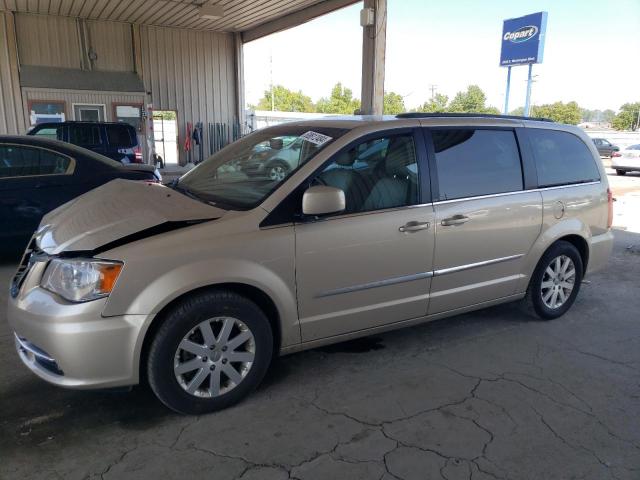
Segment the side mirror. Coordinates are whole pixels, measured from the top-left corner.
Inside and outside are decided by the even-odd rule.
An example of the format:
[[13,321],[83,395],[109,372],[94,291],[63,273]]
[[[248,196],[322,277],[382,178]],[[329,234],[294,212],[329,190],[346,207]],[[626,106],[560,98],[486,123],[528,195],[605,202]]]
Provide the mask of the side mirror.
[[344,191],[338,188],[328,186],[319,185],[308,188],[305,192],[302,201],[302,208],[303,214],[316,216],[340,212],[346,209],[346,205]]
[[273,138],[269,140],[269,147],[274,150],[281,150],[283,147],[283,142],[282,138]]

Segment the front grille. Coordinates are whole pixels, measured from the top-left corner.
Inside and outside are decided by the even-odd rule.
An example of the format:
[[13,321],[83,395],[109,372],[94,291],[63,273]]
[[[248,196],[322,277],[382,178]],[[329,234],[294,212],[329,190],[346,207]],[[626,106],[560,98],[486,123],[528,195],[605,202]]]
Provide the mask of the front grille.
[[12,298],[15,298],[18,294],[29,270],[32,265],[30,261],[32,254],[36,247],[35,237],[32,237],[23,255],[18,268],[12,280],[10,292]]
[[12,280],[10,290],[10,294],[13,299],[17,297],[24,282],[30,270],[36,262],[46,261],[50,258],[48,255],[37,248],[35,237],[33,237],[30,241],[25,251],[18,268]]

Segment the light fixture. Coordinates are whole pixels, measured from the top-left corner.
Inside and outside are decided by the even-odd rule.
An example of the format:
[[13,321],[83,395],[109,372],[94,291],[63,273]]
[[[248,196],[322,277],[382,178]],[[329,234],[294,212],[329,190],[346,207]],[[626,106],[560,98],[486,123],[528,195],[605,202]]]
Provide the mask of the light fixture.
[[199,9],[199,17],[214,20],[221,19],[224,15],[224,10],[221,5],[203,4]]

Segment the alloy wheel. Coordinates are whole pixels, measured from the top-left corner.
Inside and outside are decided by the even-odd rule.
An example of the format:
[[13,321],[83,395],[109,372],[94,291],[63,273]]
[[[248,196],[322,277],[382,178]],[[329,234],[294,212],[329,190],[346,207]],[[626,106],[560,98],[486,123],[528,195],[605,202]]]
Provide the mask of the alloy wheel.
[[255,358],[255,340],[253,334],[246,324],[236,318],[230,317],[215,317],[202,322],[185,335],[179,344],[174,357],[174,373],[177,381],[184,391],[196,397],[210,398],[219,396],[229,392],[241,383],[248,373],[252,366]]
[[541,284],[541,297],[544,304],[551,309],[557,309],[564,305],[571,295],[574,288],[576,276],[576,269],[574,263],[571,258],[565,255],[560,255],[552,260],[545,270],[543,276]]
[[278,165],[275,166],[271,167],[269,171],[269,176],[271,180],[280,181],[284,179],[286,175],[285,167]]

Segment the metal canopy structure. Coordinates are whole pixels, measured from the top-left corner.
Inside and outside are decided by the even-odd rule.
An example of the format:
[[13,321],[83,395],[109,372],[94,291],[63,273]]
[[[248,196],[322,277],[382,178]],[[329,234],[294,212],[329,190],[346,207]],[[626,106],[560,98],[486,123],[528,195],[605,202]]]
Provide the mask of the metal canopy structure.
[[[265,24],[290,15],[300,14],[290,19],[301,23],[334,10],[357,2],[357,0],[220,0],[42,0],[0,0],[0,10],[28,13],[74,17],[93,20],[115,21],[139,24],[227,32],[245,32]],[[204,5],[214,5],[222,7],[224,15],[219,19],[204,18],[200,16],[200,7]],[[278,29],[288,28],[295,25],[289,24]],[[265,29],[265,34],[274,33],[269,29]],[[311,12],[314,16],[306,18]],[[312,11],[305,11],[312,7]]]
[[[347,6],[355,4],[360,0],[0,0],[0,90],[0,133],[22,133],[32,122],[32,104],[55,105],[73,119],[73,103],[103,104],[108,107],[124,102],[148,105],[150,109],[176,112],[181,133],[187,124],[201,121],[231,123],[244,123],[244,97],[243,44],[299,25]],[[383,104],[386,31],[386,0],[361,0],[363,8],[360,21],[363,28],[361,114],[383,114]],[[132,88],[129,82],[113,84],[105,94],[104,80],[111,78],[122,80],[126,76],[136,79],[145,88]],[[73,70],[70,75],[42,75],[43,69],[65,72]],[[331,70],[330,54],[322,67]],[[133,99],[132,92],[142,93]]]

